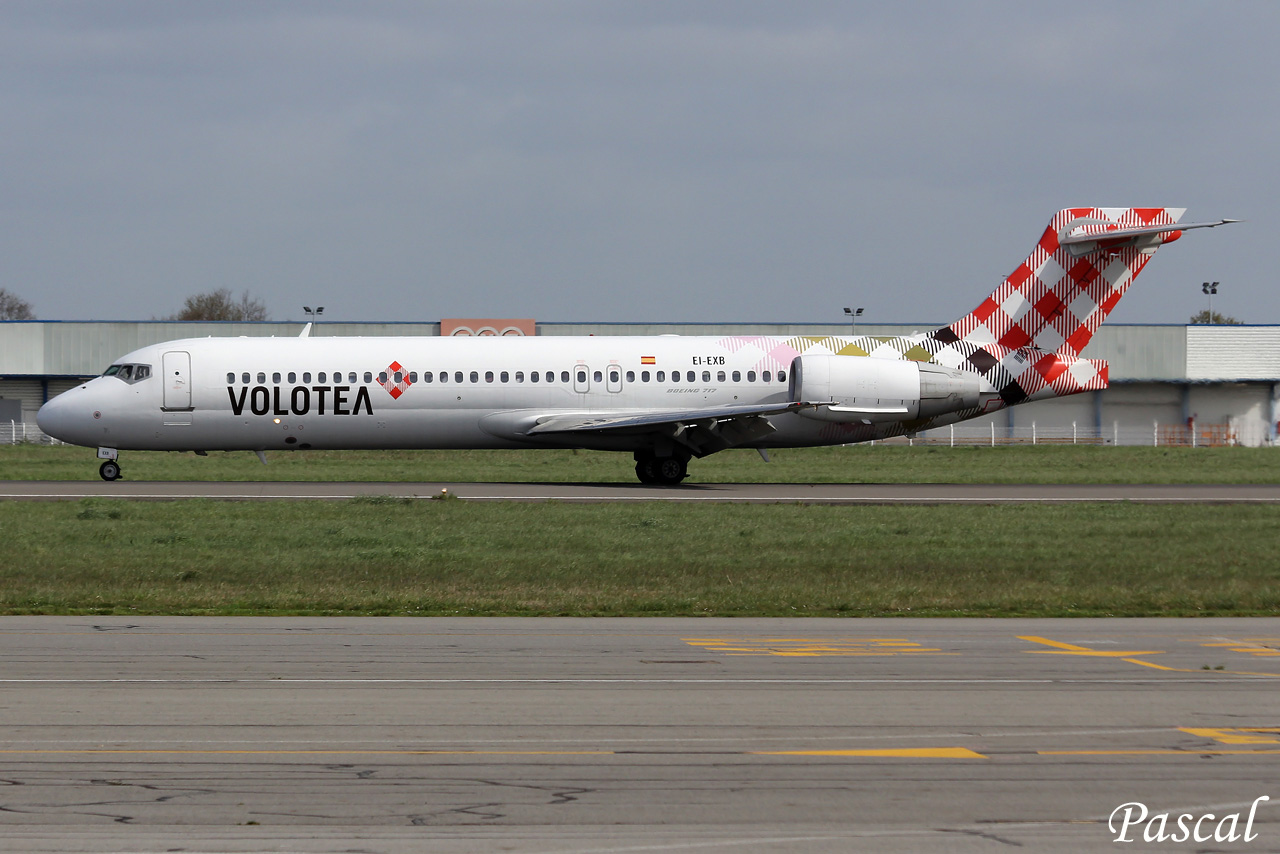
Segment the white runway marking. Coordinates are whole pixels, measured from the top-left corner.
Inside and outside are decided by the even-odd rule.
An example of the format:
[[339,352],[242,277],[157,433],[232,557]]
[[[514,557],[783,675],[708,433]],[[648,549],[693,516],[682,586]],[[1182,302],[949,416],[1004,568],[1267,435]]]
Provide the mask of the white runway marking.
[[164,684],[339,685],[542,684],[553,684],[726,685],[857,685],[877,684],[898,685],[1082,684],[1220,684],[1224,681],[1256,681],[1271,678],[1265,675],[1223,674],[1216,677],[1054,678],[1022,679],[1015,678],[929,679],[898,678],[834,679],[758,679],[594,678],[358,678],[342,679],[320,678],[199,678],[195,679],[127,678],[0,679],[0,685],[67,684]]

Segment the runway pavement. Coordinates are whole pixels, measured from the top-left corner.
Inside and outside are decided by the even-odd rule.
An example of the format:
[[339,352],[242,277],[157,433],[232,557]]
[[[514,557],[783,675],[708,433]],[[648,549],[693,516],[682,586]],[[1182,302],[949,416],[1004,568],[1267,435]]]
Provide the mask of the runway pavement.
[[[659,851],[934,852],[1152,850],[1275,851],[1280,844],[1280,619],[1127,620],[351,619],[11,617],[0,620],[0,851],[588,852]],[[1128,801],[1175,814],[1215,817],[1202,827],[1211,833],[1225,815],[1240,813],[1236,841],[1119,845],[1106,821]]]
[[1280,484],[1231,485],[1213,484],[1099,484],[690,484],[675,488],[646,486],[639,484],[314,482],[130,482],[0,481],[0,500],[75,500],[91,497],[111,497],[140,500],[172,500],[190,498],[214,498],[230,500],[339,500],[361,495],[391,495],[421,498],[438,497],[443,491],[466,500],[597,502],[632,502],[641,501],[846,504],[1064,503],[1068,502],[1223,503],[1280,504]]

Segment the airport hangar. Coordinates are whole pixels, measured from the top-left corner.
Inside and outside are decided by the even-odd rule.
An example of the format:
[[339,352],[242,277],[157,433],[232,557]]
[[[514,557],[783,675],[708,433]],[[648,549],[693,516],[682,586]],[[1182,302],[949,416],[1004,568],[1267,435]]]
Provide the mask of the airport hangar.
[[[1280,325],[1199,325],[1113,324],[1102,326],[1082,355],[1110,362],[1110,386],[1107,390],[1019,406],[982,418],[918,434],[913,441],[947,444],[1055,443],[1074,442],[1132,445],[1276,445],[1280,416]],[[170,340],[195,337],[298,336],[303,322],[47,321],[4,321],[0,323],[0,441],[46,441],[36,426],[36,412],[44,401],[103,371],[114,360],[139,347]],[[545,336],[699,335],[831,336],[851,334],[846,324],[770,324],[586,323],[450,319],[438,322],[354,323],[316,323],[313,336],[434,336],[442,334],[533,334]],[[856,334],[896,336],[926,331],[940,324],[860,324]]]

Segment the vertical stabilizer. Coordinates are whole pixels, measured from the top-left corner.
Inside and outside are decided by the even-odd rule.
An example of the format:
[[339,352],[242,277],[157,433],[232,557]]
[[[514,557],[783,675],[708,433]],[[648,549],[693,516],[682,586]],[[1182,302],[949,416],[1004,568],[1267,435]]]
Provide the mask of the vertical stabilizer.
[[974,311],[934,334],[980,345],[995,344],[1010,350],[1029,348],[1073,358],[1079,354],[1160,245],[1176,240],[1182,233],[1176,224],[1184,212],[1182,208],[1072,208],[1057,212],[1028,258]]

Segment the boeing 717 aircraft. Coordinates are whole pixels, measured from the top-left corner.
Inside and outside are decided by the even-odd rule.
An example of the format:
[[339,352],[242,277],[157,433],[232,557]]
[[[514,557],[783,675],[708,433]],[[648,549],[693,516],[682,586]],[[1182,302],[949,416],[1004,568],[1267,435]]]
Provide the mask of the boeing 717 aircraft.
[[689,460],[734,447],[760,449],[845,444],[910,434],[991,413],[1016,404],[1107,388],[1108,364],[1078,356],[1157,249],[1188,230],[1218,226],[1233,220],[1178,225],[1183,208],[1073,208],[1057,212],[1027,259],[970,314],[936,330],[912,336],[443,338],[439,337],[309,338],[310,324],[299,338],[214,338],[178,340],[141,348],[122,357],[99,376],[47,402],[38,413],[39,428],[62,441],[97,448],[104,480],[120,478],[120,450],[255,451],[318,449],[580,448],[630,452],[643,483],[676,485],[686,477]]

